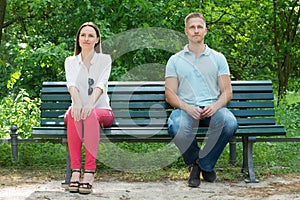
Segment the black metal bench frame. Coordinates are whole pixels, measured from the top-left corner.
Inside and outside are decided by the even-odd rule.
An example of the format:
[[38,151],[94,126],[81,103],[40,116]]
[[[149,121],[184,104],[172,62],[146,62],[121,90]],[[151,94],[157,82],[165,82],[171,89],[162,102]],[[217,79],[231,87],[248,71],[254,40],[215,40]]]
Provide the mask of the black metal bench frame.
[[[101,142],[109,141],[114,142],[171,142],[170,136],[168,135],[166,121],[173,108],[165,102],[164,89],[164,82],[155,82],[109,82],[109,87],[108,91],[111,101],[111,105],[115,116],[115,120],[111,128],[106,128],[101,131]],[[270,80],[264,81],[259,80],[257,81],[232,81],[233,93],[233,100],[226,105],[234,114],[238,121],[239,127],[234,137],[230,143],[230,162],[234,163],[236,159],[236,141],[241,140],[243,144],[243,159],[242,172],[248,175],[246,182],[259,182],[255,177],[253,162],[253,145],[260,136],[279,136],[286,135],[286,129],[281,125],[277,125],[275,120],[274,99],[272,84]],[[67,144],[66,135],[66,129],[63,118],[65,112],[70,105],[71,100],[65,82],[44,82],[42,86],[42,93],[41,116],[40,127],[34,127],[32,133],[32,137],[38,139],[57,139]],[[12,132],[11,136],[12,148],[15,159],[17,159],[17,138],[16,127],[12,127]],[[200,142],[204,140],[207,127],[199,127],[197,137]],[[65,183],[69,183],[71,172],[70,174],[68,147],[67,150],[67,167]],[[156,134],[153,135],[154,130]]]

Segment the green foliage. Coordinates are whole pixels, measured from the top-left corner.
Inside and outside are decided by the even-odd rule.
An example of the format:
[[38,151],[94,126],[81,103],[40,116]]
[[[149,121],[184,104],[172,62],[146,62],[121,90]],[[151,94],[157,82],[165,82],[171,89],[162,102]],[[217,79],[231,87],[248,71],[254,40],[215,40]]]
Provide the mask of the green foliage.
[[1,87],[0,93],[0,97],[4,96],[8,91],[7,87],[7,83],[9,76],[3,76],[4,74],[8,74],[10,73],[8,67],[7,67],[5,62],[0,58],[0,72],[2,75],[0,78],[0,89]]
[[58,45],[51,43],[46,43],[41,46],[33,51],[32,50],[28,50],[28,46],[18,52],[19,57],[16,57],[15,61],[17,64],[16,69],[19,74],[19,80],[17,83],[16,88],[23,88],[29,92],[30,96],[36,97],[40,95],[40,89],[43,81],[47,81],[51,80],[53,81],[58,80],[65,81],[64,68],[64,59],[72,53],[66,50],[66,44],[62,43]]
[[[134,29],[118,34],[117,34],[103,42],[103,47],[104,51],[112,56],[113,64],[111,76],[111,80],[124,80],[122,81],[139,80],[164,80],[164,71],[168,56],[169,57],[173,54],[181,50],[187,42],[186,36],[182,33],[161,28],[153,27],[149,27]],[[173,43],[169,43],[169,38],[173,38]]]
[[40,100],[36,98],[34,99],[30,99],[29,94],[25,90],[21,90],[18,94],[3,98],[0,103],[0,111],[1,109],[0,118],[1,118],[0,125],[0,138],[8,138],[10,133],[10,127],[13,125],[17,126],[18,130],[18,133],[21,138],[27,138],[31,136],[31,130],[33,126],[37,126],[39,124],[40,114],[39,106],[40,104]]
[[[279,67],[278,60],[282,60],[288,53],[291,71],[287,90],[299,91],[299,67],[300,51],[298,47],[299,41],[299,31],[296,31],[295,36],[291,35],[291,30],[296,30],[298,25],[295,19],[299,10],[299,4],[297,7],[297,0],[285,1],[276,1],[276,8],[271,0],[260,1],[248,0],[243,2],[226,0],[220,1],[198,1],[194,0],[184,1],[164,1],[158,0],[150,1],[136,0],[132,1],[100,0],[71,1],[63,0],[34,1],[30,0],[19,1],[15,0],[8,0],[5,18],[5,22],[13,22],[8,26],[4,28],[2,45],[0,50],[7,53],[1,55],[0,69],[5,75],[1,84],[13,86],[16,91],[24,87],[31,96],[38,96],[41,80],[64,80],[63,62],[65,57],[72,54],[74,47],[74,39],[77,30],[82,23],[88,21],[94,21],[100,28],[103,42],[127,31],[139,28],[158,27],[176,31],[182,33],[184,28],[184,17],[191,12],[198,11],[205,14],[209,31],[206,38],[206,43],[226,56],[231,69],[233,79],[272,79],[277,87],[278,71]],[[145,80],[141,75],[129,73],[135,68],[153,63],[165,65],[171,53],[146,47],[136,49],[114,59],[111,80]],[[278,50],[274,46],[276,38],[283,40],[284,35],[294,40],[284,40]],[[160,70],[160,75],[155,74],[146,79],[158,78],[153,80],[162,79],[164,71]],[[171,36],[164,44],[176,43]],[[136,44],[132,36],[132,42],[124,47]],[[104,47],[105,52],[115,54]],[[11,75],[19,75],[15,79],[11,79]],[[151,72],[157,72],[156,67]],[[137,68],[134,72],[141,72]],[[278,28],[274,31],[275,24]]]
[[287,131],[287,137],[300,137],[300,118],[299,114],[300,106],[300,102],[295,103],[291,104],[287,104],[285,101],[284,103],[282,103],[276,108],[277,122],[284,125]]
[[11,148],[10,144],[0,144],[0,166],[3,167],[12,166],[13,162],[12,164],[12,157]]

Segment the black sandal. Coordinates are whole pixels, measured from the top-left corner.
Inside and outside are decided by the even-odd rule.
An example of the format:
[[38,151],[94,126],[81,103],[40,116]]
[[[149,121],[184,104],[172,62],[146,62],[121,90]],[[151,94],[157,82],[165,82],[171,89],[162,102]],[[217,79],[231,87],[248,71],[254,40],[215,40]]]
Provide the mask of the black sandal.
[[[68,190],[73,193],[79,192],[80,182],[78,181],[71,181],[69,184]],[[81,176],[81,170],[79,169],[73,169],[72,171],[72,175],[75,171],[76,172],[80,173]]]
[[[92,191],[92,184],[88,183],[80,183],[79,188],[79,193],[82,194],[90,194]],[[86,170],[85,172],[84,170],[84,173],[88,173],[95,174],[95,171],[90,171]]]

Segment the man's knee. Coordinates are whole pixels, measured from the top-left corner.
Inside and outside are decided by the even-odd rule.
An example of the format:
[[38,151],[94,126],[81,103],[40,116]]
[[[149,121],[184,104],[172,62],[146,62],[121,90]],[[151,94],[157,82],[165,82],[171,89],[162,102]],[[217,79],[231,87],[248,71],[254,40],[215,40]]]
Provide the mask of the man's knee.
[[178,118],[171,118],[171,116],[168,120],[168,131],[171,137],[174,138],[177,134],[181,128],[181,124],[179,119],[178,121]]
[[232,117],[228,117],[225,122],[225,126],[224,127],[225,131],[223,131],[231,136],[233,136],[238,127],[238,124],[236,119],[232,114]]
[[223,128],[225,133],[232,136],[238,127],[237,121],[235,117],[231,111],[230,111],[226,108],[221,108],[218,112],[216,117],[215,115],[215,120],[218,121],[222,120],[224,122],[223,124]]

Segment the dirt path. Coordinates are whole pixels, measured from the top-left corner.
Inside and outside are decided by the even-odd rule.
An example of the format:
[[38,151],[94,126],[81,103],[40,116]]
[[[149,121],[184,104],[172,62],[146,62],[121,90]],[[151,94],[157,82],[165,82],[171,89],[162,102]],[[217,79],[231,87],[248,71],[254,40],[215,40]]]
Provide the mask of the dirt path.
[[15,180],[16,185],[14,185],[14,180],[10,180],[10,183],[2,183],[3,179],[1,180],[0,193],[0,200],[57,200],[55,199],[66,200],[72,199],[79,200],[87,199],[91,200],[95,199],[132,200],[153,200],[194,199],[231,200],[248,199],[285,200],[287,199],[300,200],[300,174],[291,174],[278,177],[270,177],[267,179],[258,183],[247,184],[243,182],[232,183],[219,181],[212,183],[202,182],[199,188],[188,188],[185,181],[172,181],[168,180],[156,182],[127,182],[114,180],[112,181],[96,181],[94,184],[94,189],[93,193],[88,195],[72,194],[61,187],[60,182],[61,181],[47,180],[42,181],[33,179],[32,180],[28,180],[24,183]]

